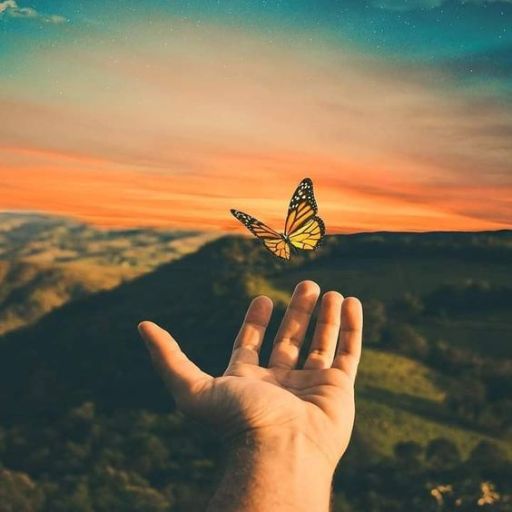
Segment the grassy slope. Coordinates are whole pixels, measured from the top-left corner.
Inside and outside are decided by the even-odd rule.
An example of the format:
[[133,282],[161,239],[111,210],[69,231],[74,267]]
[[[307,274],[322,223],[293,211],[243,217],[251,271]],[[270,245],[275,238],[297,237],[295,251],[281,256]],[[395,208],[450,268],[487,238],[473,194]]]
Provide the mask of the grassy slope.
[[[443,253],[443,237],[426,244],[419,237],[418,242],[425,245],[427,254],[423,256],[419,250],[412,258],[406,249],[405,254],[398,251],[373,257],[373,250],[360,251],[357,256],[344,257],[343,238],[330,252],[329,257],[283,272],[272,273],[251,291],[255,293],[266,293],[281,303],[287,298],[296,282],[305,278],[316,280],[323,290],[340,289],[345,296],[354,295],[364,300],[377,299],[387,304],[406,293],[424,296],[443,284],[460,285],[472,281],[483,281],[495,286],[512,286],[509,258],[484,258],[472,249],[481,245],[494,246],[510,250],[510,233],[504,237],[490,235],[488,242],[470,235],[460,240],[455,236],[455,243],[468,248],[457,254]],[[421,363],[402,356],[366,348],[362,360],[358,383],[358,414],[356,426],[365,436],[377,453],[390,455],[396,442],[412,440],[424,445],[436,437],[446,437],[457,444],[462,454],[466,455],[482,439],[493,440],[499,443],[508,454],[512,457],[512,443],[508,440],[497,439],[454,422],[452,417],[441,404],[449,381]],[[429,339],[441,339],[486,355],[498,357],[511,357],[512,324],[506,310],[480,315],[462,315],[452,318],[422,320],[414,326]],[[450,235],[446,234],[446,246],[451,244]],[[430,250],[436,243],[440,250]]]
[[[316,279],[324,289],[335,288],[364,298],[379,298],[386,302],[406,291],[425,293],[446,282],[462,282],[477,276],[490,282],[510,285],[511,276],[503,262],[463,261],[453,257],[426,257],[396,253],[392,256],[383,254],[377,258],[343,253],[344,247],[357,244],[351,239],[334,240],[322,257],[315,261],[306,258],[287,264],[274,261],[252,241],[233,238],[219,240],[207,245],[198,252],[115,289],[58,310],[31,329],[4,338],[4,360],[11,356],[13,362],[3,368],[11,388],[15,381],[20,394],[46,406],[48,396],[67,399],[60,406],[76,404],[85,399],[105,399],[104,406],[110,408],[147,404],[147,397],[157,395],[161,388],[148,365],[134,326],[141,318],[150,318],[170,327],[190,355],[208,368],[218,370],[227,356],[232,338],[250,297],[260,293],[272,295],[281,310],[295,282],[305,278]],[[485,435],[458,424],[441,405],[446,380],[419,363],[397,355],[367,349],[363,358],[358,386],[358,427],[378,453],[389,454],[397,441],[414,440],[422,444],[437,436],[451,438],[465,454]],[[464,337],[457,331],[457,343],[464,343]],[[511,445],[499,440],[510,455]],[[197,322],[197,314],[204,314],[205,322]],[[37,352],[42,342],[45,350]]]
[[[402,441],[414,441],[422,445],[437,437],[444,437],[455,442],[465,457],[480,440],[486,440],[498,442],[508,454],[512,457],[512,444],[503,440],[494,438],[454,422],[442,405],[449,379],[441,375],[419,362],[404,356],[365,347],[359,371],[356,391],[357,403],[357,412],[356,427],[365,437],[368,443],[376,453],[383,455],[391,455],[395,444]],[[290,295],[286,290],[290,290],[296,282],[304,277],[300,272],[293,276],[280,277],[269,282],[261,277],[257,283],[251,282],[250,289],[252,294],[266,293],[276,302],[281,305]],[[310,271],[307,276],[324,284],[324,289],[335,287],[334,283],[329,286],[332,270]],[[351,294],[364,295],[364,286],[360,287],[362,293],[357,291],[357,276],[352,276],[349,270],[339,271],[340,282],[346,282],[356,288]],[[432,285],[432,275],[421,277],[427,285],[427,291]],[[394,293],[399,294],[400,290],[394,288]],[[457,276],[452,273],[451,278],[456,280]],[[379,298],[385,298],[384,294]]]
[[151,271],[161,264],[177,259],[195,250],[210,239],[214,238],[214,234],[158,230],[102,230],[64,218],[40,215],[0,213],[0,335],[34,322],[45,314],[69,302],[99,291],[111,289],[138,276]]
[[[391,455],[394,445],[400,441],[414,441],[425,446],[428,441],[437,437],[445,437],[455,442],[464,456],[482,439],[496,440],[489,436],[454,423],[441,405],[444,395],[442,383],[447,380],[422,364],[400,355],[387,353],[372,349],[366,349],[361,363],[357,386],[357,428],[363,433],[375,451],[385,455]],[[512,456],[512,446],[501,440],[497,440],[508,454]]]
[[[479,261],[464,261],[457,258],[445,257],[416,258],[412,260],[406,256],[398,255],[378,258],[366,257],[340,262],[329,262],[324,266],[308,269],[308,278],[317,281],[324,290],[335,288],[341,290],[345,296],[354,295],[360,297],[363,301],[376,298],[386,304],[408,292],[419,296],[423,296],[443,284],[461,285],[472,280],[484,281],[496,286],[506,285],[512,288],[512,275],[509,262],[495,262],[491,264],[484,264]],[[420,322],[416,327],[430,338],[442,339],[448,342],[465,347],[469,347],[479,353],[486,353],[499,357],[510,355],[512,335],[512,324],[509,319],[509,312],[504,311],[491,315],[461,315],[454,318],[438,319]],[[268,286],[278,289],[289,289],[305,274],[301,269],[272,277]],[[486,343],[482,344],[482,339],[486,339]]]
[[0,335],[36,321],[48,312],[61,306],[66,303],[92,293],[113,288],[123,282],[132,279],[140,273],[133,267],[122,267],[89,262],[73,262],[56,265],[45,263],[33,263],[21,260],[14,262],[0,261],[1,270],[3,275],[0,279],[2,286],[0,294]]

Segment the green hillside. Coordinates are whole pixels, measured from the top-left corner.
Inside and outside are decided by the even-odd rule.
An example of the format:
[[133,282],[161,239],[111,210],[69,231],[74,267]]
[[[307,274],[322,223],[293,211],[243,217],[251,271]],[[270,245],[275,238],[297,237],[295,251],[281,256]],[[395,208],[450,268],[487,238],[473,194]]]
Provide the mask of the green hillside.
[[50,311],[66,303],[99,291],[109,289],[154,269],[161,264],[169,262],[195,250],[215,235],[195,232],[148,229],[115,230],[99,229],[61,217],[42,215],[6,212],[0,212],[0,334],[34,322]]
[[[439,482],[454,482],[461,493],[477,492],[483,478],[492,479],[504,494],[511,492],[508,478],[512,453],[512,426],[510,392],[512,388],[512,329],[507,316],[512,304],[512,276],[508,271],[512,258],[512,232],[489,233],[375,234],[330,237],[317,254],[298,255],[289,264],[271,257],[255,240],[238,237],[224,237],[206,244],[196,252],[107,291],[85,297],[54,310],[34,324],[0,337],[0,423],[4,430],[0,451],[0,461],[10,470],[29,476],[57,511],[56,503],[68,503],[81,490],[90,494],[91,510],[104,510],[98,504],[106,485],[115,503],[136,483],[150,503],[144,510],[201,510],[215,476],[218,454],[214,439],[198,426],[169,414],[170,400],[155,374],[136,332],[136,323],[149,318],[169,328],[192,359],[214,374],[222,372],[247,304],[253,296],[263,292],[273,298],[277,307],[263,354],[264,361],[280,316],[295,283],[303,279],[315,279],[325,290],[333,288],[362,298],[365,307],[365,349],[357,385],[357,415],[354,439],[347,456],[352,470],[342,471],[335,484],[340,501],[348,500],[354,510],[378,510],[361,491],[370,484],[387,510],[410,510],[414,499],[432,500],[426,486]],[[439,468],[433,456],[438,445],[452,457]],[[467,334],[478,325],[486,332],[485,343],[475,344],[477,334]],[[417,495],[397,501],[398,492],[406,488]],[[124,450],[141,454],[136,463],[125,458]],[[71,444],[57,454],[59,439],[69,439]],[[161,451],[171,450],[170,461],[157,459]],[[184,440],[188,436],[197,440],[193,447]],[[121,505],[111,505],[110,510],[124,510]],[[174,488],[172,506],[168,486]]]
[[445,390],[449,385],[449,378],[442,375],[418,362],[403,356],[366,348],[360,367],[357,387],[358,409],[357,428],[368,438],[368,442],[375,452],[385,455],[392,455],[394,446],[400,441],[412,441],[425,446],[433,439],[443,437],[454,442],[465,457],[482,440],[497,441],[507,455],[512,456],[512,442],[496,437],[460,424],[442,405],[446,395]]

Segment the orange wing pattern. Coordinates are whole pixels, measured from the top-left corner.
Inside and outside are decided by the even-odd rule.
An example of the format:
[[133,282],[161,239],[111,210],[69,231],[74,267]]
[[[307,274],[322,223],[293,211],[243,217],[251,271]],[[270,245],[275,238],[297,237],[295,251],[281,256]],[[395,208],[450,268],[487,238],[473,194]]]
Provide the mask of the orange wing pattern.
[[290,259],[290,246],[282,237],[280,240],[264,239],[263,241],[267,249],[268,249],[275,255],[283,259],[288,260]]
[[316,215],[318,210],[316,201],[314,196],[312,179],[304,178],[295,191],[290,201],[289,207],[284,230],[285,235],[289,235],[297,230],[309,220]]
[[266,248],[274,254],[274,255],[287,260],[290,258],[290,249],[289,245],[285,240],[283,236],[255,218],[243,212],[237,210],[231,209],[231,213],[253,233],[258,238],[262,240]]
[[261,239],[267,249],[275,255],[289,261],[292,246],[304,250],[316,250],[325,234],[325,227],[321,218],[316,215],[318,210],[313,190],[312,179],[304,178],[296,189],[291,199],[285,224],[284,236],[277,232],[255,218],[243,212],[232,209],[231,213],[257,237]]
[[303,250],[314,250],[317,248],[325,234],[325,227],[321,217],[314,217],[309,220],[300,228],[289,235],[289,241],[293,246]]
[[285,227],[285,235],[294,247],[304,250],[315,250],[321,241],[325,234],[325,226],[321,218],[316,216],[318,209],[314,195],[312,179],[306,178],[300,183],[292,197],[289,207]]

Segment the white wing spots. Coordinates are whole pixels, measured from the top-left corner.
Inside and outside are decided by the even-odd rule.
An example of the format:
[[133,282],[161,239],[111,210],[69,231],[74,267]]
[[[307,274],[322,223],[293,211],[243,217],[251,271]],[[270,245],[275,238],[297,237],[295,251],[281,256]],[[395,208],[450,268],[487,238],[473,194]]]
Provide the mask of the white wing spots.
[[315,215],[317,212],[317,204],[314,196],[313,185],[311,178],[306,178],[302,180],[292,197],[289,206],[289,212],[296,208],[301,201],[306,201],[310,204],[313,209]]
[[245,225],[254,235],[261,239],[265,238],[278,239],[282,239],[282,236],[277,232],[262,222],[251,216],[243,212],[236,210],[232,209],[231,212],[235,218]]
[[232,214],[245,225],[248,226],[253,223],[256,219],[248,215],[243,212],[235,210],[231,210]]

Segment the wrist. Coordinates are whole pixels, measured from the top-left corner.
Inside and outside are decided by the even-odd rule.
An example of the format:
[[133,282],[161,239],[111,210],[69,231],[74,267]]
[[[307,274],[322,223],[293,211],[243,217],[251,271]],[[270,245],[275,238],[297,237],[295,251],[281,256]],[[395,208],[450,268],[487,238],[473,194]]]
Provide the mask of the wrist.
[[291,428],[260,429],[239,435],[228,443],[224,483],[221,487],[220,496],[215,497],[209,510],[213,512],[221,509],[215,507],[216,498],[223,504],[226,500],[226,493],[233,493],[228,499],[239,504],[228,510],[256,512],[274,510],[281,512],[293,511],[297,512],[314,510],[320,512],[328,512],[330,504],[331,486],[335,465],[327,459],[324,453],[304,433]]
[[276,464],[282,463],[287,465],[291,470],[295,469],[300,472],[307,471],[307,468],[311,468],[325,476],[329,474],[332,478],[338,461],[332,457],[322,448],[318,445],[313,435],[308,435],[295,427],[270,427],[249,430],[233,438],[226,442],[226,452],[229,458],[242,453],[255,463],[271,460]]

